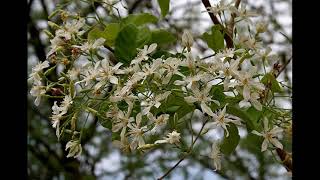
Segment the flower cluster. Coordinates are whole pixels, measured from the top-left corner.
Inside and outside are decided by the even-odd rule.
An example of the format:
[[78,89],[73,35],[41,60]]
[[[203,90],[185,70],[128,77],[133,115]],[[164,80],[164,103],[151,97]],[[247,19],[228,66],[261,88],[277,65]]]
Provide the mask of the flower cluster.
[[[241,126],[241,120],[237,117],[231,117],[227,112],[228,107],[232,105],[244,110],[251,106],[258,111],[263,111],[265,94],[268,88],[260,79],[261,74],[254,62],[261,60],[269,61],[274,59],[270,48],[262,48],[257,41],[242,34],[233,39],[237,45],[233,48],[225,48],[216,52],[209,58],[199,58],[192,51],[194,39],[190,31],[185,31],[180,44],[187,49],[170,56],[156,56],[155,53],[161,48],[155,43],[147,44],[137,50],[136,56],[129,63],[119,60],[111,60],[105,44],[106,39],[100,38],[93,40],[86,37],[86,31],[90,29],[86,23],[85,19],[78,16],[69,15],[63,19],[63,25],[59,26],[51,22],[50,23],[55,30],[51,43],[50,50],[47,55],[48,59],[34,67],[30,76],[33,86],[30,92],[32,96],[36,97],[35,104],[39,105],[42,96],[51,97],[47,94],[55,88],[60,89],[59,100],[55,101],[52,107],[52,125],[55,129],[58,138],[69,129],[68,124],[82,111],[91,113],[109,123],[111,132],[117,135],[113,142],[117,147],[126,152],[136,151],[151,144],[155,146],[165,143],[175,145],[179,144],[183,134],[181,130],[169,128],[168,122],[175,118],[176,113],[168,112],[166,105],[168,101],[177,98],[181,98],[188,107],[192,107],[190,113],[198,109],[209,118],[206,130],[221,127],[225,132],[227,138],[229,134],[228,126],[232,123],[237,126]],[[245,20],[256,15],[245,10],[243,5],[238,10],[231,4],[221,1],[218,5],[208,9],[208,11],[218,14],[225,10],[236,14],[235,22]],[[278,128],[270,130],[265,122],[265,130],[261,133],[256,131],[252,132],[265,138],[262,147],[262,151],[266,150],[269,142],[281,149],[281,143],[276,139],[276,135],[282,131]],[[80,139],[73,136],[67,145],[66,150],[69,149],[68,157],[78,157],[82,151],[80,134]],[[56,68],[59,64],[65,69],[60,73],[57,81],[49,80],[46,76],[49,70],[43,73],[43,69],[50,67]],[[221,151],[215,142],[212,147],[212,151],[209,156],[215,161],[215,166],[218,171],[221,167]],[[213,92],[217,89],[221,89],[224,99],[233,99],[227,103]],[[258,33],[264,32],[265,27],[260,23],[257,28]],[[152,142],[150,137],[156,134],[162,138]],[[72,131],[76,132],[77,128],[75,124],[71,124]],[[42,85],[44,81],[48,82],[46,86]],[[63,128],[59,124],[64,123]]]

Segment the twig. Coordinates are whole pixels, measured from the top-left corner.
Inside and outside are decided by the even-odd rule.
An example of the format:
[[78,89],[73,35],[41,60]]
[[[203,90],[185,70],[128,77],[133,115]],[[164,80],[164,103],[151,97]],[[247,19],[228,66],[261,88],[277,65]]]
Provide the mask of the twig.
[[207,118],[205,122],[203,124],[197,136],[193,142],[192,143],[189,149],[185,155],[171,168],[162,176],[156,180],[161,180],[168,175],[187,157],[192,151],[194,145],[200,136],[203,129],[205,125],[209,120],[209,118]]

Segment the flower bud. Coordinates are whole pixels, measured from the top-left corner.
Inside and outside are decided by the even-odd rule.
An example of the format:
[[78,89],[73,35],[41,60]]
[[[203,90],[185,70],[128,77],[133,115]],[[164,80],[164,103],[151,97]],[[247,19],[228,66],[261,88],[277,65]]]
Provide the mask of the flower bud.
[[256,29],[257,33],[263,33],[267,30],[267,26],[268,26],[266,23],[262,22],[258,22],[256,25]]
[[185,30],[182,36],[182,45],[183,47],[187,47],[188,51],[191,51],[191,48],[193,44],[193,40],[194,42],[192,34],[189,32],[191,31]]

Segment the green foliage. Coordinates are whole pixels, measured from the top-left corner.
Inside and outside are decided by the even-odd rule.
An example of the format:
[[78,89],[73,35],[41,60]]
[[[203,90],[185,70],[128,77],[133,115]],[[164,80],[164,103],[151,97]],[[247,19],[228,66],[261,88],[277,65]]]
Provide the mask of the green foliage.
[[152,33],[152,37],[150,43],[150,44],[153,43],[157,43],[159,45],[172,43],[176,42],[176,37],[171,33],[165,30],[161,29],[157,30],[155,30],[150,33]]
[[137,26],[138,26],[150,23],[156,23],[158,20],[158,18],[153,15],[152,15],[148,13],[141,13],[139,14],[132,14],[127,16],[126,18],[122,19],[121,24],[123,26],[125,26],[129,24],[133,24]]
[[271,91],[274,92],[282,92],[282,91],[281,87],[276,79],[276,78],[273,74],[269,73],[267,73],[261,80],[262,83],[266,85],[271,84]]
[[250,131],[255,130],[260,131],[261,129],[261,127],[258,121],[260,118],[263,111],[259,111],[257,110],[253,107],[251,107],[247,110],[240,109],[240,108],[235,105],[233,106],[228,106],[227,111],[227,113],[231,114],[240,118],[246,123],[246,125],[248,132],[252,132]]
[[120,24],[116,23],[109,23],[111,24],[107,24],[104,30],[100,30],[100,28],[96,27],[91,30],[88,34],[88,39],[90,40],[94,40],[99,38],[103,38],[107,41],[105,41],[105,45],[112,46],[114,46],[115,40],[120,30]]
[[170,0],[158,0],[158,3],[160,7],[161,11],[161,16],[164,17],[166,16],[169,10],[170,4]]
[[208,46],[216,52],[224,48],[224,39],[223,35],[220,30],[221,28],[220,26],[216,25],[212,26],[212,27],[210,32],[206,32],[202,35],[202,39],[206,42]]
[[128,24],[128,25],[122,28],[117,37],[115,43],[115,55],[118,59],[121,62],[127,65],[129,64],[132,59],[136,56],[137,52],[137,48],[141,47],[149,41],[150,41],[151,37],[151,32],[145,27],[138,28],[138,27],[132,24]]
[[225,155],[229,155],[235,150],[239,143],[240,138],[237,126],[231,123],[227,127],[227,128],[229,132],[229,136],[227,138],[226,135],[226,130],[224,133],[224,137],[223,141],[221,145],[221,152],[225,154]]

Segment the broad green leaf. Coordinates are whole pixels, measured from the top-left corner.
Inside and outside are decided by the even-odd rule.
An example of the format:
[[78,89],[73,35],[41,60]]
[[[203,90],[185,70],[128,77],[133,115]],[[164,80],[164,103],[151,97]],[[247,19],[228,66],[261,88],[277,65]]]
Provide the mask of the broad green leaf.
[[170,0],[158,0],[158,3],[160,7],[161,11],[162,18],[163,17],[165,17],[169,10],[170,4]]
[[271,83],[271,88],[272,92],[282,92],[282,91],[281,87],[276,79],[271,73],[267,73],[261,80],[262,83],[266,85],[270,83]]
[[151,34],[150,30],[145,27],[139,28],[132,24],[128,24],[128,25],[122,28],[117,37],[115,41],[115,56],[117,57],[118,61],[122,62],[125,64],[129,64],[132,59],[136,56],[137,52],[137,48],[139,48],[146,44],[151,38]]
[[159,29],[160,30],[155,30],[151,32],[152,34],[152,36],[150,44],[153,43],[157,43],[159,45],[163,44],[167,44],[175,42],[176,40],[175,36],[169,32],[165,30]]
[[202,39],[208,44],[208,46],[216,52],[224,48],[224,39],[223,35],[220,30],[220,26],[215,25],[215,26],[212,27],[210,32],[206,32],[202,35]]
[[243,139],[241,140],[240,145],[242,147],[246,149],[250,152],[256,154],[261,154],[261,146],[263,139],[263,137],[258,136],[249,132],[247,136]]
[[259,121],[258,116],[260,119],[260,114],[264,111],[259,111],[252,107],[251,107],[247,110],[243,110],[236,106],[228,106],[226,111],[230,114],[236,116],[240,118],[245,122],[248,132],[252,132],[250,131],[255,130],[259,131],[261,130],[261,126],[259,124],[258,119]]
[[139,26],[145,24],[152,23],[156,23],[158,20],[159,19],[155,16],[148,13],[142,13],[140,14],[132,14],[123,19],[121,23],[122,23],[123,26],[130,24],[135,24],[133,25]]
[[115,38],[116,39],[118,34],[120,30],[120,25],[117,23],[109,23],[111,24],[107,24],[104,30],[101,30],[101,29],[97,27],[91,30],[88,34],[88,39],[90,40],[94,40],[102,37],[103,38],[106,40],[105,43],[105,44],[109,46],[113,46],[115,42]]
[[237,126],[231,123],[227,127],[229,134],[228,138],[227,136],[226,138],[226,132],[224,132],[224,138],[222,143],[220,147],[221,148],[221,152],[225,154],[226,155],[230,155],[236,148],[239,143],[240,138]]

